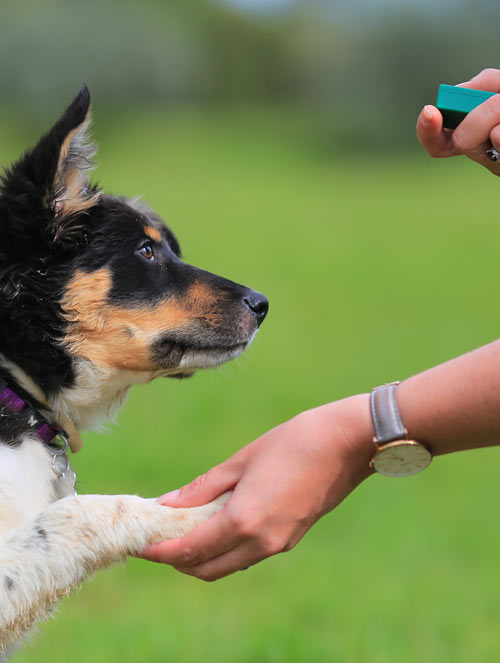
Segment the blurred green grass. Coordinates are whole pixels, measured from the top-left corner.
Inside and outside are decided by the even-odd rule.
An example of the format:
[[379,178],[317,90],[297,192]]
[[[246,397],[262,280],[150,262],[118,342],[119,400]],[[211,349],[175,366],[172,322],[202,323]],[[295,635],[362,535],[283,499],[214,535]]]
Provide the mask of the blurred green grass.
[[[153,496],[187,482],[269,428],[301,410],[411,374],[499,337],[498,295],[500,226],[496,204],[498,181],[465,160],[432,161],[421,153],[336,152],[324,144],[308,115],[271,111],[169,112],[135,110],[113,117],[97,116],[96,137],[100,145],[98,177],[109,192],[144,196],[178,234],[186,260],[263,291],[270,299],[270,313],[252,348],[238,362],[186,381],[165,381],[134,389],[115,426],[106,435],[86,434],[84,451],[73,459],[81,492],[130,492]],[[426,473],[406,480],[369,479],[332,514],[317,524],[295,550],[214,584],[204,584],[169,569],[137,560],[99,575],[61,604],[57,620],[45,623],[15,662],[218,662],[448,662],[493,661],[500,655],[498,546],[498,448],[437,459]],[[2,161],[7,164],[38,132],[3,118],[12,131],[0,137]]]

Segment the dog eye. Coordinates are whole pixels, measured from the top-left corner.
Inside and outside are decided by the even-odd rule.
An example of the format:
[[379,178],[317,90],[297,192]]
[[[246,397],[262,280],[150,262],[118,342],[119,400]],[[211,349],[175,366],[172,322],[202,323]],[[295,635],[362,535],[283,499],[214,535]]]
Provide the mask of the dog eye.
[[144,258],[150,261],[156,260],[155,259],[155,254],[152,245],[148,242],[139,248],[138,251]]

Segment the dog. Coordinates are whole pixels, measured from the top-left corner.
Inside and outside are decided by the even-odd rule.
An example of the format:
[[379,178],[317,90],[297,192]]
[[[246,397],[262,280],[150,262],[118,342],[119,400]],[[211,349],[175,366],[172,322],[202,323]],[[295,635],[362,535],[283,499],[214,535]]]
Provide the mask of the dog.
[[157,377],[188,377],[200,369],[215,367],[241,354],[252,341],[269,308],[263,294],[183,262],[176,235],[143,202],[105,195],[99,186],[88,181],[96,149],[88,135],[90,120],[90,92],[85,85],[50,131],[1,176],[0,195],[0,660],[12,652],[35,623],[49,614],[59,599],[97,570],[141,551],[146,544],[181,536],[222,508],[228,494],[205,506],[177,510],[134,495],[76,495],[74,474],[65,451],[81,448],[80,430],[97,428],[104,418],[112,418],[133,384],[146,383]]

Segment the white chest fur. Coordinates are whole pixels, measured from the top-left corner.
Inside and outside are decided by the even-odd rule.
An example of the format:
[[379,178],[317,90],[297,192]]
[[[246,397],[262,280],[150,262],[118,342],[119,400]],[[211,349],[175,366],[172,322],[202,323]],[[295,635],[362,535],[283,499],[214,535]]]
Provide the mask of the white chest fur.
[[49,504],[57,499],[55,481],[55,475],[52,468],[52,457],[48,449],[38,440],[27,438],[20,446],[10,447],[5,444],[0,444],[0,534],[15,527],[34,516]]
[[[66,479],[58,477],[54,469],[54,451],[42,442],[27,435],[19,445],[12,447],[0,441],[0,663],[4,662],[4,656],[18,645],[23,635],[40,619],[46,616],[62,597],[96,571],[114,562],[123,561],[127,555],[136,554],[148,543],[181,536],[221,509],[229,496],[223,495],[210,504],[186,509],[160,506],[155,500],[126,495],[73,495],[72,475],[68,468]],[[87,363],[81,361],[76,368],[78,375],[77,386],[60,392],[49,404],[56,421],[60,415],[70,417],[78,427],[96,426],[103,416],[109,416],[123,399],[130,383],[150,381],[154,374],[116,375],[90,369]],[[20,385],[40,400],[44,398],[20,370],[13,366],[8,368]],[[55,470],[64,471],[66,458],[62,456],[55,461]]]

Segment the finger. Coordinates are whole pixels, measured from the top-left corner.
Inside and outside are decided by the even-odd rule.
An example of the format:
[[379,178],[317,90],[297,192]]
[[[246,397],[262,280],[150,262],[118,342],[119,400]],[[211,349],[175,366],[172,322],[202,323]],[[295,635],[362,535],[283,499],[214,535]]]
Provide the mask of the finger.
[[158,502],[163,505],[174,507],[188,507],[204,505],[235,486],[241,475],[241,464],[234,456],[227,461],[211,469],[204,474],[199,476],[190,483],[184,486],[179,490],[168,493],[158,498]]
[[497,172],[498,168],[487,158],[486,151],[489,146],[490,134],[495,127],[500,123],[500,95],[496,95],[488,99],[470,112],[454,131],[452,135],[454,145],[463,154],[489,168]]
[[443,129],[443,119],[439,110],[433,106],[427,105],[422,110],[417,121],[417,135],[419,140],[422,145],[431,156],[438,158],[457,156],[459,152],[453,143],[450,131]]
[[138,555],[149,560],[184,568],[198,565],[212,558],[227,552],[236,546],[242,538],[232,518],[228,516],[225,508],[181,538],[169,540],[148,546]]
[[493,147],[499,151],[500,151],[500,124],[499,124],[494,127],[493,128],[490,133],[490,142],[492,143]]
[[491,68],[487,68],[468,81],[459,84],[459,86],[469,88],[499,93],[500,91],[500,70]]
[[272,554],[256,549],[256,543],[250,542],[242,545],[224,554],[193,567],[174,567],[179,571],[205,581],[214,581],[227,576],[237,571],[247,570],[251,566],[261,561]]
[[262,535],[248,539],[227,552],[197,565],[188,567],[180,566],[174,567],[179,571],[206,581],[214,581],[238,571],[246,569],[269,557],[292,549],[300,539],[305,532],[301,532],[299,536],[295,535],[287,540],[282,536],[266,537]]

